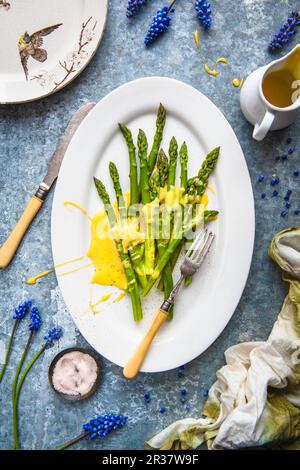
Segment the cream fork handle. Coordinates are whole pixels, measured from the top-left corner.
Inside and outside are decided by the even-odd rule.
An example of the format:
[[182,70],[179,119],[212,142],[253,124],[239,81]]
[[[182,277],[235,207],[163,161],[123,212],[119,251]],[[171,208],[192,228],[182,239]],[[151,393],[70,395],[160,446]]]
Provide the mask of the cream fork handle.
[[156,314],[144,338],[126,365],[123,370],[123,375],[128,379],[134,379],[138,373],[142,365],[146,355],[151,345],[154,338],[161,327],[166,321],[168,317],[168,315],[164,310],[160,309]]

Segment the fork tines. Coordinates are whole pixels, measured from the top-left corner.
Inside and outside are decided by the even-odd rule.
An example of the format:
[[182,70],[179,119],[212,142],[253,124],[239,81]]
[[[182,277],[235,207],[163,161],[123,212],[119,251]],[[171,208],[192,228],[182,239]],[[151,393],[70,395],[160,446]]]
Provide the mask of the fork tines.
[[186,255],[190,260],[198,264],[201,264],[208,252],[211,246],[215,236],[212,232],[208,232],[208,229],[204,229],[199,233],[188,251]]

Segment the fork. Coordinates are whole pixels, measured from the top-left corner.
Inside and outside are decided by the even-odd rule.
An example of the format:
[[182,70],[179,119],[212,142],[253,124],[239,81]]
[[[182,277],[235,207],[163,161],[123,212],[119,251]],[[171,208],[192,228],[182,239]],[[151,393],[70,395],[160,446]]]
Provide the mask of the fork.
[[144,338],[139,345],[133,355],[129,360],[123,370],[123,374],[127,379],[131,379],[135,378],[139,371],[155,336],[161,327],[167,320],[169,311],[173,305],[183,283],[186,278],[195,274],[200,267],[209,251],[215,236],[214,234],[206,229],[202,229],[197,236],[186,254],[180,267],[181,276],[167,299],[163,303],[154,318]]

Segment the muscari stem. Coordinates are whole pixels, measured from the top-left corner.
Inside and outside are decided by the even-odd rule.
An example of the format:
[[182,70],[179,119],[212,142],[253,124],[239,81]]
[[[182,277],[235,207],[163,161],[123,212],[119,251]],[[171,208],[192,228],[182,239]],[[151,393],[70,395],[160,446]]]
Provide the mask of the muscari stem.
[[47,347],[47,344],[45,344],[38,352],[29,363],[25,369],[18,383],[16,394],[16,400],[18,400],[24,381],[30,370],[41,355],[43,354]]
[[9,341],[7,348],[4,362],[1,368],[0,377],[0,384],[4,376],[8,362],[10,355],[13,342],[15,333],[19,324],[20,320],[16,319],[13,326]]
[[13,416],[13,427],[14,441],[14,445],[13,450],[19,450],[19,446],[18,423],[18,408],[17,389],[18,379],[23,365],[30,347],[34,332],[35,331],[30,331],[30,334],[24,350],[16,370],[12,387],[12,394]]
[[85,438],[89,435],[89,432],[85,432],[75,438],[57,447],[55,450],[57,450],[57,451],[66,449],[72,446],[81,440]]
[[172,10],[171,9],[175,4],[177,0],[173,0],[169,3],[168,7],[168,11]]

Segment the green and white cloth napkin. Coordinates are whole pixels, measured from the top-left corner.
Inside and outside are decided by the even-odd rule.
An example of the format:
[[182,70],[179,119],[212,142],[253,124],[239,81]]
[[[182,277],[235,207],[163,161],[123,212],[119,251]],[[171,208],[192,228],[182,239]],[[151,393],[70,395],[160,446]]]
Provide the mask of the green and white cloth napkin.
[[[154,449],[194,449],[206,442],[209,449],[236,449],[270,445],[272,447],[300,449],[300,227],[285,229],[274,237],[270,246],[269,253],[272,258],[283,270],[283,279],[289,283],[289,293],[284,302],[282,309],[267,341],[242,343],[228,349],[225,354],[226,365],[217,372],[217,380],[210,390],[208,399],[203,410],[203,417],[198,419],[185,419],[175,422],[147,442],[147,446]],[[286,446],[287,442],[292,443]]]

